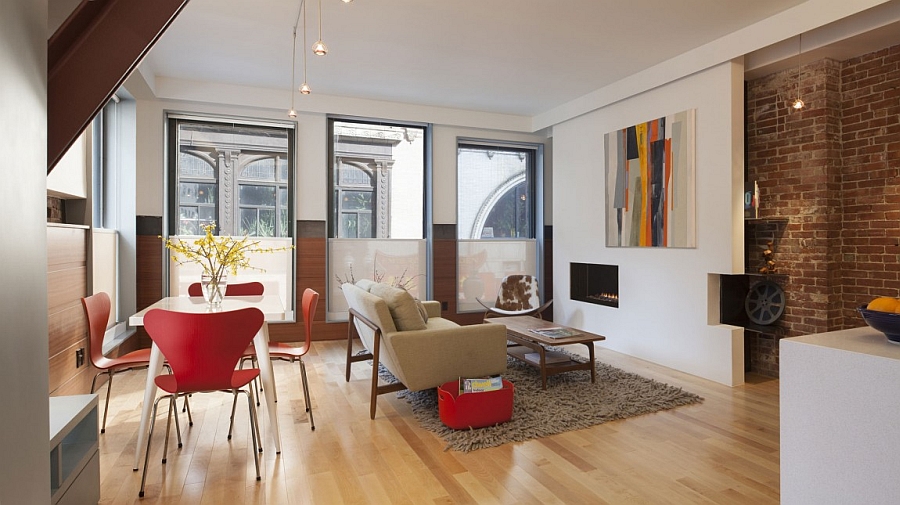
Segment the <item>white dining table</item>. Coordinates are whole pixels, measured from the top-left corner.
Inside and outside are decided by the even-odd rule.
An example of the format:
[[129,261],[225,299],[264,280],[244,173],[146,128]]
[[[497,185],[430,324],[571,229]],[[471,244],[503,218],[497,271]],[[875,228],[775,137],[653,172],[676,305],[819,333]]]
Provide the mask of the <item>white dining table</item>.
[[[286,314],[282,301],[278,295],[263,295],[259,296],[229,296],[224,298],[222,304],[214,311],[229,311],[252,307],[258,308],[264,313],[265,321],[253,341],[257,356],[271,431],[277,454],[281,453],[280,433],[278,427],[274,375],[269,354],[268,322],[285,320]],[[144,438],[147,432],[157,389],[155,377],[162,372],[164,357],[154,342],[151,351],[143,404],[133,469],[137,472],[146,442]],[[211,309],[203,297],[191,297],[181,296],[164,298],[131,316],[128,321],[130,326],[143,326],[143,317],[149,310],[158,309],[191,313],[208,313]]]

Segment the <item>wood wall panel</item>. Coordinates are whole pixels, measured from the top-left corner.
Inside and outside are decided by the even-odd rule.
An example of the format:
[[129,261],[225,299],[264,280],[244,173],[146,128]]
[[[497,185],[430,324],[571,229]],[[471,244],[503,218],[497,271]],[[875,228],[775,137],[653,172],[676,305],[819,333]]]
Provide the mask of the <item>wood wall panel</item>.
[[[137,235],[136,240],[136,306],[137,310],[141,310],[162,298],[163,274],[163,248],[160,239],[155,235]],[[151,344],[150,340],[143,328],[139,327],[135,338],[140,348],[149,348]]]
[[[91,367],[88,365],[89,359],[87,355],[88,349],[88,339],[85,338],[78,341],[67,348],[49,358],[49,392],[52,393],[60,386],[65,383],[84,370]],[[85,365],[76,368],[76,350],[82,347],[86,350]],[[84,394],[90,391],[83,391]]]
[[88,338],[88,329],[87,320],[80,299],[77,305],[73,304],[66,308],[57,312],[49,314],[48,319],[49,347],[49,356],[53,356],[81,340]]
[[64,269],[73,265],[86,265],[87,255],[87,237],[88,229],[71,227],[48,226],[47,230],[48,236],[48,271],[54,271]]
[[80,304],[80,299],[87,295],[87,267],[83,264],[75,268],[48,272],[48,313],[52,313],[67,309],[76,302]]
[[[57,396],[87,394],[90,393],[90,387],[95,374],[100,371],[88,365],[79,369],[79,371],[67,381],[63,383],[55,390],[50,393],[50,396]],[[102,388],[106,381],[105,375],[97,379],[97,383],[96,387],[98,391]]]
[[[89,229],[82,227],[50,224],[47,228],[48,284],[48,314],[49,392],[53,394],[61,394],[57,390],[62,384],[71,383],[72,379],[90,368],[88,355],[87,325],[80,299],[87,295],[87,256]],[[85,348],[85,365],[76,368],[76,349]],[[71,394],[88,392],[89,388],[82,389],[73,385]]]

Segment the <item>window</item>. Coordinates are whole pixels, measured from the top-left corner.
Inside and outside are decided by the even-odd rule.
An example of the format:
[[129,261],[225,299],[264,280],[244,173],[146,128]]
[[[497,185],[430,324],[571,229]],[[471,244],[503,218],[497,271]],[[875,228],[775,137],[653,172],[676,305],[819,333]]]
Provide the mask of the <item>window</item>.
[[530,144],[500,143],[461,139],[458,142],[457,174],[458,292],[458,312],[483,310],[476,298],[490,303],[495,299],[500,282],[505,275],[524,274],[539,275],[538,240],[539,193],[536,189],[543,146]]
[[415,296],[423,298],[426,286],[425,197],[425,180],[427,129],[422,125],[330,118],[329,123],[329,196],[329,279],[336,280],[328,286],[328,320],[346,319],[347,304],[339,289],[341,282],[367,278],[405,287]]
[[174,187],[176,213],[170,217],[170,229],[181,235],[201,235],[203,225],[215,222],[220,234],[261,237],[291,237],[289,186],[293,128],[286,126],[253,125],[176,117],[169,120],[170,146],[174,161],[170,180]]
[[[173,236],[197,236],[203,234],[202,226],[215,222],[217,235],[249,236],[258,238],[263,247],[281,248],[293,244],[293,196],[294,124],[170,114],[168,118],[168,182],[169,186],[168,231]],[[250,265],[261,270],[246,269],[229,282],[259,281],[265,285],[266,293],[278,293],[287,307],[293,305],[294,277],[293,253],[254,254]],[[199,267],[191,264],[178,265],[170,261],[170,294],[186,293],[188,285],[200,279]]]

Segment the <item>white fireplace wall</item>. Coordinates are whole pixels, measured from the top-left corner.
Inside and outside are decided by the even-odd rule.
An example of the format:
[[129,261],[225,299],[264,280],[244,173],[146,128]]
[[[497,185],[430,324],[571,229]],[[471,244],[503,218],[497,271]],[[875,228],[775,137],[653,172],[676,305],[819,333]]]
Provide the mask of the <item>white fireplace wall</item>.
[[[736,273],[743,265],[743,228],[741,198],[743,183],[743,63],[729,62],[678,80],[554,126],[554,246],[554,320],[607,336],[601,346],[728,385],[743,384],[743,329],[711,322],[709,314],[718,312],[719,292],[710,283],[710,273]],[[605,204],[603,137],[610,131],[693,108],[697,109],[696,138],[697,247],[689,249],[657,248],[608,248],[605,244],[604,222]],[[569,300],[570,262],[615,264],[619,266],[619,309]]]

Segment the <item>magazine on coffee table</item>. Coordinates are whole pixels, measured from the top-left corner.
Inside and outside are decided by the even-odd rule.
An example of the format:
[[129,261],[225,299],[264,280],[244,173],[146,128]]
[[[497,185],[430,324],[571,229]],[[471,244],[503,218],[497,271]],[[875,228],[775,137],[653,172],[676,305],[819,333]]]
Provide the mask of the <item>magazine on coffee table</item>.
[[540,328],[530,329],[529,331],[548,338],[563,338],[575,336],[582,334],[577,330],[566,327],[553,327],[549,328]]

